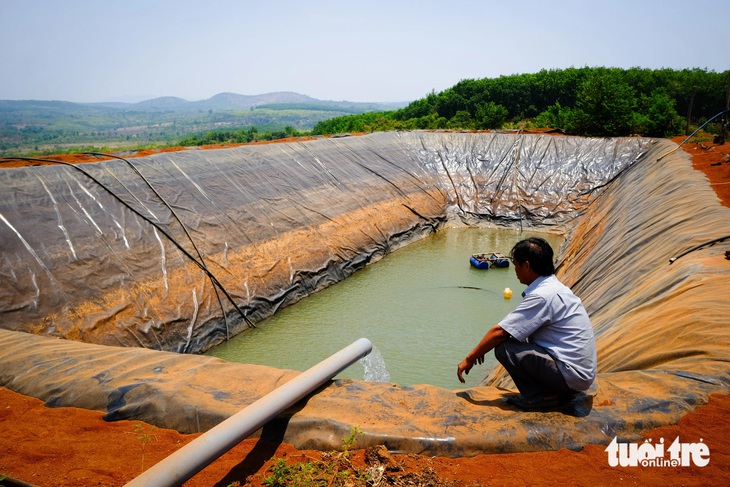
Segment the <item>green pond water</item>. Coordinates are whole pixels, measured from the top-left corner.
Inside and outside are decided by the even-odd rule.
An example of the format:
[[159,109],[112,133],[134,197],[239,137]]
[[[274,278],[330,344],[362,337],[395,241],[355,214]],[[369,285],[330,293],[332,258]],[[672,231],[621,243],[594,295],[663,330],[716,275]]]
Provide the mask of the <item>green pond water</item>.
[[[496,362],[491,351],[484,365],[474,367],[463,386],[456,377],[457,365],[493,325],[518,304],[525,286],[517,281],[513,268],[478,270],[469,265],[469,257],[474,253],[494,251],[507,255],[516,241],[534,235],[506,229],[461,228],[443,230],[394,252],[343,281],[280,311],[274,316],[206,353],[233,362],[265,365],[284,369],[305,370],[362,337],[368,338],[374,345],[374,352],[341,373],[338,377],[397,383],[401,385],[430,384],[450,389],[477,386]],[[546,239],[557,253],[563,236],[542,233],[537,235]],[[504,299],[503,291],[507,286],[514,292],[511,299]]]

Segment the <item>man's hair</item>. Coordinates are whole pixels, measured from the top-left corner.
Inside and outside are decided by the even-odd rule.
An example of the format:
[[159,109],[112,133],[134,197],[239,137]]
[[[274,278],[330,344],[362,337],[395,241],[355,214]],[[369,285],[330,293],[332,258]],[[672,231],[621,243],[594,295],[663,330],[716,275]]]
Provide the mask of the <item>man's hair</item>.
[[515,262],[522,264],[527,261],[530,263],[530,267],[539,275],[546,276],[556,273],[553,261],[553,251],[550,245],[544,239],[533,237],[522,240],[515,244],[510,253],[510,255]]

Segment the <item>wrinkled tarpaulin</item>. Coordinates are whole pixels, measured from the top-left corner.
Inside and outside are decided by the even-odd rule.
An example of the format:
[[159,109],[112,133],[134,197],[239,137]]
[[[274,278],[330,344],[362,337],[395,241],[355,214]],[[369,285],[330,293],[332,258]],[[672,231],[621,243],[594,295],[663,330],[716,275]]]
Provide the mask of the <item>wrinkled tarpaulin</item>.
[[135,346],[180,352],[201,352],[309,294],[342,279],[387,252],[436,229],[446,219],[446,209],[471,223],[487,218],[505,222],[525,220],[540,224],[563,224],[585,208],[591,194],[635,160],[652,143],[646,139],[582,139],[562,137],[415,133],[394,133],[207,151],[188,151],[76,166],[41,166],[0,171],[0,238],[3,246],[0,267],[0,318],[3,328],[108,345]]
[[[674,144],[643,139],[592,139],[484,134],[393,133],[305,143],[164,155],[134,161],[186,223],[209,264],[254,317],[257,300],[275,310],[287,293],[302,293],[325,274],[325,285],[419,233],[438,227],[448,212],[472,222],[481,214],[514,223],[528,216],[534,224],[572,222],[559,274],[584,300],[597,330],[600,374],[597,391],[567,413],[520,413],[505,407],[493,387],[454,392],[430,386],[401,387],[340,380],[308,400],[296,413],[278,422],[287,429],[284,439],[300,447],[336,448],[354,423],[367,433],[364,442],[383,442],[394,449],[456,455],[495,451],[524,451],[609,441],[616,435],[629,437],[648,427],[671,423],[715,392],[727,392],[730,305],[718,290],[727,286],[729,274],[716,247],[695,252],[668,266],[668,258],[686,248],[728,232],[729,214],[682,152],[658,161]],[[3,248],[3,283],[9,275],[15,288],[2,290],[4,328],[14,328],[8,319],[45,308],[43,292],[58,286],[56,275],[82,277],[84,286],[65,284],[71,292],[52,301],[85,317],[75,300],[86,303],[87,280],[110,301],[138,295],[119,309],[97,305],[108,313],[68,338],[105,340],[121,324],[145,338],[146,313],[161,315],[151,296],[176,309],[179,331],[152,333],[160,349],[168,342],[200,344],[213,342],[200,328],[222,328],[206,277],[154,231],[67,170],[49,177],[37,169],[0,171],[5,187],[18,187],[1,205]],[[59,341],[15,332],[0,332],[4,354],[0,361],[0,384],[56,405],[72,405],[107,411],[108,419],[134,418],[183,431],[206,430],[297,372],[227,363],[214,358]],[[126,196],[175,229],[168,211],[120,168],[114,162],[93,166],[120,190],[130,188]],[[87,235],[29,239],[33,223],[64,235],[74,218]],[[265,298],[262,276],[284,285],[283,294]],[[45,326],[27,331],[59,335],[64,327],[42,316]],[[95,262],[95,272],[58,272],[65,266],[82,268],[80,255]],[[17,305],[8,308],[4,301],[25,284],[30,291]],[[202,317],[192,329],[188,312]],[[237,266],[256,267],[256,287],[252,273]],[[508,384],[497,371],[491,381]],[[178,286],[183,303],[172,300]],[[67,188],[62,197],[49,188]],[[603,193],[589,206],[590,194]]]

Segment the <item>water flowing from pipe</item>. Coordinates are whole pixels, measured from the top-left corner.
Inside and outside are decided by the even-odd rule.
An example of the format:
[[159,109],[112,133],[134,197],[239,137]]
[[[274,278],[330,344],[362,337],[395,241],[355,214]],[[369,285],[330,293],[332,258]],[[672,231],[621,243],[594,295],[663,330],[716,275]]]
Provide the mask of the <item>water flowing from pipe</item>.
[[387,371],[386,364],[379,350],[374,345],[370,353],[359,360],[360,364],[364,367],[364,380],[371,382],[390,382],[390,373]]

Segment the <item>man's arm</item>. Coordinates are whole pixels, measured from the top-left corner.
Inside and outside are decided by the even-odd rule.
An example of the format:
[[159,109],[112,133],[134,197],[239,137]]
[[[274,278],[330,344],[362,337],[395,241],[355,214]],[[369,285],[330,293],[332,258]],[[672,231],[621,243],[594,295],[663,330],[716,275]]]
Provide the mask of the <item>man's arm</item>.
[[494,325],[486,334],[479,343],[458,366],[457,373],[457,377],[461,383],[465,383],[462,373],[467,374],[475,364],[483,364],[485,354],[507,339],[510,335],[502,328],[498,325]]

